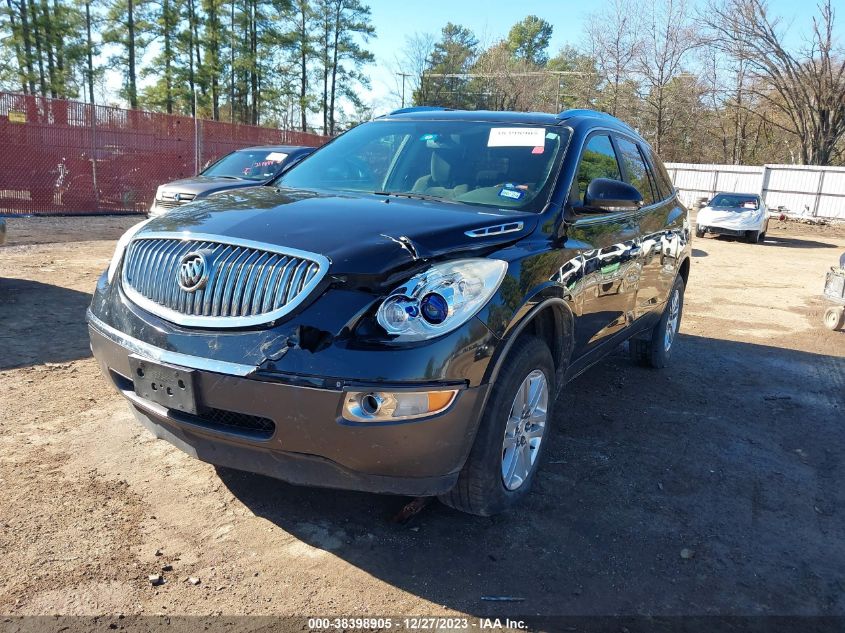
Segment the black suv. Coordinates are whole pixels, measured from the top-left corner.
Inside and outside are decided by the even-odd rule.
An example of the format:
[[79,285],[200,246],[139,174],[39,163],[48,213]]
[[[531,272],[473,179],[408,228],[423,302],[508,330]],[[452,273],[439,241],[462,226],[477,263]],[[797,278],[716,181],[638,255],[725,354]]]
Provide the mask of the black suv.
[[679,325],[689,268],[689,219],[660,160],[633,129],[607,114],[575,109],[558,115],[409,108],[352,129],[267,186],[239,190],[189,204],[131,229],[119,242],[109,270],[99,279],[88,316],[92,348],[106,375],[128,399],[139,421],[155,434],[202,460],[302,484],[412,495],[436,495],[455,508],[484,515],[502,511],[528,492],[547,444],[555,396],[565,384],[627,339],[635,360],[657,368],[667,363]]

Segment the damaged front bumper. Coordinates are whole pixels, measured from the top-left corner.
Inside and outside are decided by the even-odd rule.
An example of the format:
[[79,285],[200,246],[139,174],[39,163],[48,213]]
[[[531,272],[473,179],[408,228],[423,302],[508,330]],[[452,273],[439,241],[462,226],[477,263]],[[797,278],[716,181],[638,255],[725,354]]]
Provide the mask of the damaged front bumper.
[[[291,323],[262,334],[265,345],[257,345],[254,332],[229,332],[225,336],[170,327],[114,295],[104,300],[114,290],[101,281],[88,317],[91,348],[105,375],[128,400],[138,421],[156,435],[195,457],[212,464],[263,474],[296,484],[418,496],[446,493],[454,484],[472,446],[489,387],[480,381],[497,340],[477,318],[435,344],[403,350],[346,349],[333,343],[325,348],[291,346],[292,333],[303,329]],[[431,390],[447,388],[459,390],[447,410],[427,417],[395,422],[360,422],[343,418],[344,397],[350,391]],[[192,370],[198,410],[194,414],[168,408],[137,394],[129,357]],[[285,339],[281,354],[270,341]],[[230,352],[240,347],[240,358]]]
[[697,217],[697,226],[699,230],[720,235],[743,236],[750,231],[763,231],[767,221],[767,216],[764,211],[751,213],[703,211]]

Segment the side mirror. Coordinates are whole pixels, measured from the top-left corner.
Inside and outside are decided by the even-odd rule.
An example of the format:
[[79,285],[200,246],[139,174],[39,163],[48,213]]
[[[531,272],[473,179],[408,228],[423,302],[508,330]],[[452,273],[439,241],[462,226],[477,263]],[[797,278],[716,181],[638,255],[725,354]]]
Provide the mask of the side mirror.
[[616,180],[603,178],[592,179],[588,186],[584,198],[584,211],[613,212],[636,211],[642,206],[643,198],[639,191],[630,184]]

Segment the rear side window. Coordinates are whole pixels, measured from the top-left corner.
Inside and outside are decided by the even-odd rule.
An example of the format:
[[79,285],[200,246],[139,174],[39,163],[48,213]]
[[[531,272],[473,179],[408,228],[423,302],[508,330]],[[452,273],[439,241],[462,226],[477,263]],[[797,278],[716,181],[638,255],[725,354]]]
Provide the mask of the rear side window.
[[598,178],[606,178],[622,181],[618,160],[609,136],[601,133],[590,137],[584,147],[578,169],[576,180],[578,203],[583,203],[585,193],[590,182]]
[[617,137],[617,144],[627,178],[627,182],[632,185],[642,194],[644,207],[655,203],[655,196],[653,192],[648,169],[637,145],[626,138]]
[[670,176],[661,160],[652,152],[646,149],[652,166],[652,172],[656,180],[660,193],[661,199],[666,199],[674,195],[675,189]]

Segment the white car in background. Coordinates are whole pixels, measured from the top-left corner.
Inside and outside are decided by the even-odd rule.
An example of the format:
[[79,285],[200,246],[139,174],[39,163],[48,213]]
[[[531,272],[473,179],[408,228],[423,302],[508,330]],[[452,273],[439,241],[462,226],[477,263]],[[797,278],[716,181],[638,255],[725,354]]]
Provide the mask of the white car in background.
[[760,196],[756,194],[728,193],[719,192],[698,213],[696,227],[696,237],[702,237],[707,233],[743,237],[752,243],[762,242],[765,237],[768,227],[768,214]]

